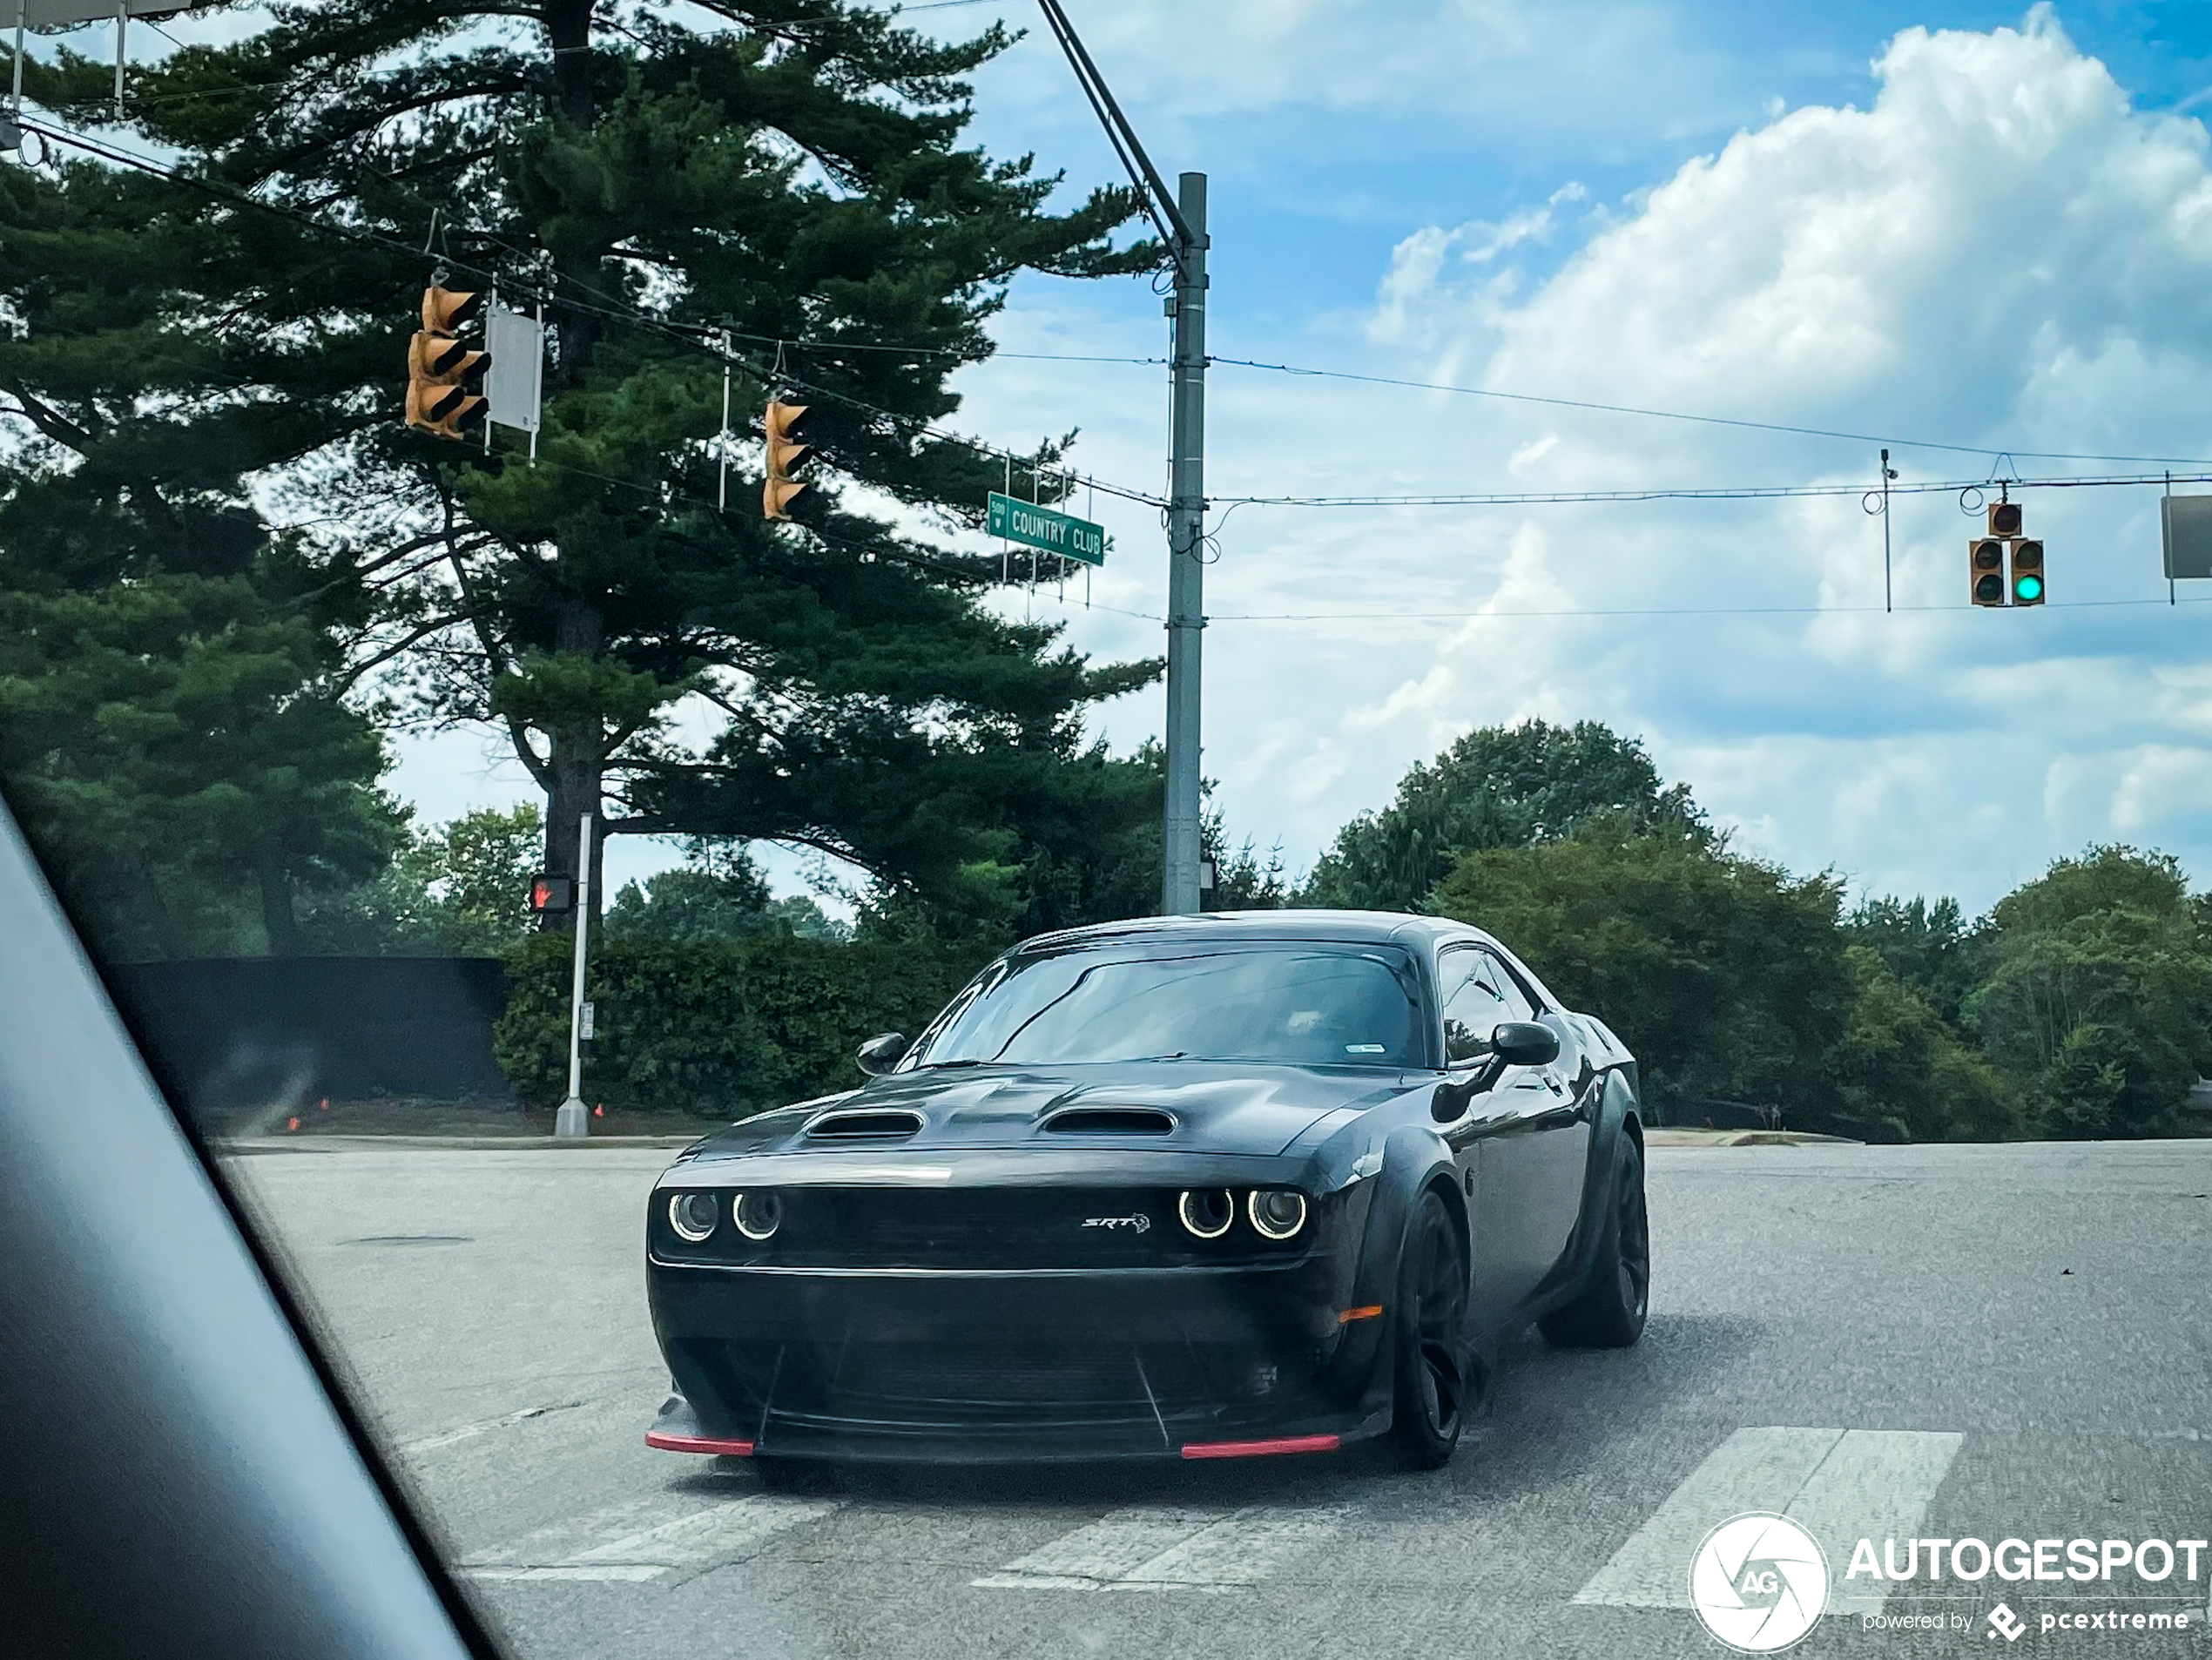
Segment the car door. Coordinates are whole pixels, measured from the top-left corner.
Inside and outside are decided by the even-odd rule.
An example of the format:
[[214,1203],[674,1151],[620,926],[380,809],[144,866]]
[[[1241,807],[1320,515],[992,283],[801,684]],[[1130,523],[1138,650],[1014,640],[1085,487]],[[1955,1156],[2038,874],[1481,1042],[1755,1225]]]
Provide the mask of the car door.
[[1558,1033],[1562,1042],[1558,1057],[1548,1067],[1522,1069],[1513,1084],[1509,1122],[1501,1130],[1501,1151],[1509,1148],[1526,1201],[1517,1211],[1523,1255],[1529,1267],[1531,1291],[1549,1273],[1568,1246],[1580,1213],[1591,1141],[1594,1097],[1578,1097],[1579,1043],[1570,1027],[1553,1012],[1541,1008],[1534,994],[1508,965],[1486,952],[1499,965],[1497,985],[1515,1021],[1540,1021]]
[[[1480,1297],[1487,1312],[1501,1319],[1531,1296],[1563,1249],[1579,1205],[1577,1147],[1587,1147],[1587,1127],[1576,1115],[1559,1067],[1507,1066],[1472,1106],[1472,1140],[1479,1144],[1476,1222],[1482,1266],[1478,1274]],[[1534,1001],[1495,955],[1474,944],[1447,952],[1444,1016],[1447,1056],[1456,1065],[1489,1055],[1492,1033],[1500,1022],[1535,1019]]]
[[[1501,1087],[1513,1082],[1509,1075],[1469,1099],[1465,1113],[1440,1130],[1452,1147],[1469,1201],[1474,1234],[1473,1306],[1478,1326],[1494,1326],[1527,1292],[1525,1258],[1527,1251],[1513,1203],[1505,1197],[1515,1185],[1514,1173],[1487,1148],[1512,1122],[1515,1100]],[[1498,987],[1494,961],[1475,946],[1448,947],[1440,956],[1438,984],[1446,1065],[1455,1071],[1482,1062],[1492,1051],[1492,1034],[1499,1022],[1513,1017]]]

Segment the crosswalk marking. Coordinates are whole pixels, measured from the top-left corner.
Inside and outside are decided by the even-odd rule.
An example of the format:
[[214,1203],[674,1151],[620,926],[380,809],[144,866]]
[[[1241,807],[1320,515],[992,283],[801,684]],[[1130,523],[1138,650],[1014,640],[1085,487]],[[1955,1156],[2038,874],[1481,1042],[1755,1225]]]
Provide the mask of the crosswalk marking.
[[546,1528],[463,1562],[462,1571],[484,1581],[550,1580],[637,1582],[661,1577],[672,1570],[746,1559],[777,1535],[839,1509],[839,1501],[755,1493],[738,1499],[707,1502],[671,1517],[666,1495],[632,1501]]
[[1347,1506],[1287,1507],[1258,1506],[1238,1508],[1130,1507],[1113,1512],[970,1582],[982,1589],[1230,1591],[1259,1583],[1292,1557],[1318,1545],[1353,1514]]
[[1905,1536],[1921,1522],[1964,1438],[1951,1433],[1765,1427],[1740,1429],[1725,1439],[1575,1595],[1576,1603],[1653,1608],[1689,1608],[1689,1571],[1692,1555],[1707,1532],[1731,1515],[1753,1510],[1778,1511],[1804,1525],[1830,1554],[1831,1614],[1858,1613],[1880,1609],[1888,1584],[1844,1579],[1851,1548],[1858,1537]]
[[1878,1541],[1916,1535],[1963,1439],[1960,1434],[1885,1431],[1848,1431],[1788,1506],[1785,1514],[1807,1529],[1830,1555],[1831,1589],[1829,1612],[1838,1615],[1879,1611],[1890,1586],[1887,1581],[1845,1578],[1852,1546],[1861,1535]]

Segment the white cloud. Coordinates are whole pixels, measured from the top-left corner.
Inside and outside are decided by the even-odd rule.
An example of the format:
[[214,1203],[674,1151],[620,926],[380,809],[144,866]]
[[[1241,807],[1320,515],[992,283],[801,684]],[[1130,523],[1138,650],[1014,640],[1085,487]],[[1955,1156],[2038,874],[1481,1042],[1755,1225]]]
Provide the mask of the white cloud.
[[[1975,908],[2093,838],[2163,844],[2212,880],[2212,792],[2195,784],[2212,724],[2201,609],[2165,607],[2148,492],[2036,490],[2024,499],[2049,545],[2053,605],[2037,612],[1965,611],[1967,518],[1952,493],[1897,496],[1891,516],[1893,614],[1883,611],[1882,521],[1860,510],[1876,446],[1222,370],[1211,388],[1210,486],[1217,494],[1608,489],[1834,482],[1846,493],[1817,500],[1338,512],[1241,509],[1222,527],[1223,558],[1209,577],[1207,758],[1232,820],[1308,863],[1343,820],[1386,799],[1406,766],[1476,724],[1527,717],[1596,718],[1641,735],[1750,849],[1880,891],[1953,891]],[[1345,368],[1524,393],[2014,449],[2030,475],[2074,468],[2024,452],[2212,455],[2212,173],[2198,123],[2142,111],[2041,10],[2016,30],[1901,32],[1880,55],[1865,107],[1799,105],[1584,220],[1585,242],[1546,278],[1530,280],[1522,256],[1568,228],[1542,206],[1476,226],[1447,220],[1379,249],[1368,349]],[[1092,463],[1134,477],[1157,465],[1157,424],[1150,415],[1086,436]],[[1986,459],[1892,441],[1901,484],[1980,476]],[[1156,609],[1159,573],[1148,526],[1112,580],[1134,609]],[[977,411],[1049,408],[993,369]],[[1158,729],[1155,698],[1113,712],[1108,726],[1123,742]],[[1153,651],[1157,634],[1082,626],[1079,641]],[[1238,623],[1233,616],[1286,612],[1315,620]],[[1234,295],[1216,294],[1216,324],[1237,314]]]

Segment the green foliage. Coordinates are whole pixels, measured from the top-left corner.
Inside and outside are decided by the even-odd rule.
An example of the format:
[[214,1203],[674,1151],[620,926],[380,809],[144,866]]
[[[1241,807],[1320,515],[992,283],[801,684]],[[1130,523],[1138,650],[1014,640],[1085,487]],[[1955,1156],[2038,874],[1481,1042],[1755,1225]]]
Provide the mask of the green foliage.
[[1919,895],[1907,901],[1891,897],[1867,899],[1851,911],[1844,926],[1852,943],[1871,948],[1892,974],[1919,992],[1946,1021],[1956,1026],[1962,1022],[1964,1003],[1978,981],[1981,955],[1979,934],[1966,925],[1957,900],[1946,896],[1932,903]]
[[374,786],[386,755],[374,725],[334,695],[334,645],[305,598],[314,577],[285,543],[263,540],[251,522],[224,518],[226,534],[151,537],[97,546],[98,530],[54,509],[92,488],[84,468],[32,450],[0,462],[0,784],[64,899],[100,955],[116,961],[302,950],[296,911],[300,892],[368,879],[401,839],[405,814]]
[[624,885],[603,919],[606,939],[721,940],[773,935],[832,941],[846,938],[849,931],[826,915],[813,900],[803,896],[776,898],[745,847],[697,839],[691,844],[687,864]]
[[[585,1047],[584,1094],[596,1103],[685,1111],[725,1121],[861,1083],[853,1056],[860,1043],[883,1030],[915,1035],[981,962],[899,944],[840,944],[782,935],[741,940],[628,938],[594,944],[589,972],[596,1036]],[[509,955],[514,995],[495,1033],[495,1056],[522,1098],[530,1104],[556,1104],[565,1094],[570,967],[567,941],[545,935]]]
[[528,906],[529,882],[537,871],[543,820],[536,804],[523,803],[510,810],[476,809],[445,825],[412,834],[383,871],[368,883],[311,896],[301,917],[301,935],[307,949],[329,955],[498,955],[525,937],[536,925]]
[[1993,1060],[2035,1102],[2045,1133],[2070,1137],[2128,1137],[2175,1133],[2193,1082],[2212,1055],[2212,959],[2178,865],[2170,857],[2106,846],[2054,864],[2047,874],[2000,901],[1991,914],[1988,976],[1966,1005]]
[[1483,727],[1466,735],[1430,764],[1418,764],[1406,774],[1391,805],[1351,820],[1318,863],[1299,897],[1301,904],[1415,912],[1430,907],[1432,891],[1467,851],[1527,847],[1569,836],[1583,827],[1606,821],[1629,833],[1662,827],[1695,842],[1710,838],[1686,785],[1665,786],[1638,740],[1622,739],[1598,722],[1583,721],[1568,727],[1533,719],[1516,725]]
[[2013,1092],[1984,1056],[1963,1042],[1918,989],[1892,972],[1875,947],[1855,943],[1843,951],[1851,988],[1844,1030],[1828,1067],[1838,1090],[1840,1126],[1872,1138],[1917,1141],[2000,1139],[2020,1132],[2021,1120]]
[[1480,926],[1513,946],[1571,1006],[1602,1017],[1640,1058],[1648,1096],[1662,1111],[1669,1100],[1718,1099],[1778,1105],[1791,1115],[1832,1113],[1839,1103],[1824,1064],[1843,1036],[1851,990],[1838,928],[1840,887],[1831,875],[1794,880],[1778,868],[1716,849],[1708,838],[1683,827],[1670,834],[1627,835],[1606,829],[1526,847],[1486,849],[1463,854],[1433,896],[1435,912]]

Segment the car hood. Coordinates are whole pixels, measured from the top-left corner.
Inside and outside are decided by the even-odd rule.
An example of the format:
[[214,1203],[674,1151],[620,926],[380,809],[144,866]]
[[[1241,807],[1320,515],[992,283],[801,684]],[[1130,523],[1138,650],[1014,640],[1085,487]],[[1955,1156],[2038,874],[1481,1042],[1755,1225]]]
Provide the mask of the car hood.
[[[880,1078],[846,1095],[824,1097],[741,1121],[699,1143],[694,1157],[709,1158],[814,1151],[835,1152],[1029,1147],[1067,1153],[1086,1147],[1271,1155],[1285,1150],[1321,1117],[1346,1109],[1363,1110],[1416,1087],[1421,1076],[1396,1068],[1324,1068],[1197,1063],[1132,1063],[1052,1068],[1013,1066],[921,1070]],[[913,1134],[863,1142],[821,1140],[807,1136],[806,1128],[826,1112],[895,1109],[920,1112],[923,1126]],[[1168,1134],[1047,1130],[1045,1121],[1071,1108],[1152,1108],[1171,1115],[1175,1128]]]

